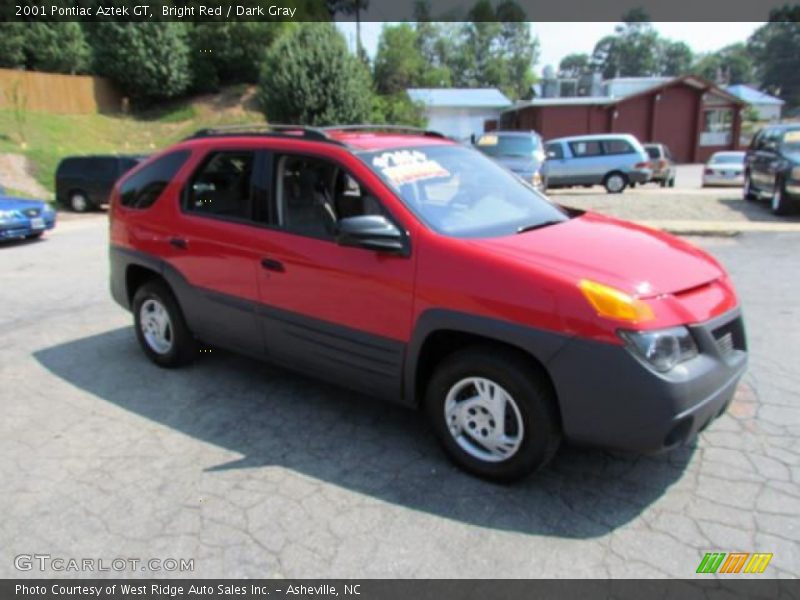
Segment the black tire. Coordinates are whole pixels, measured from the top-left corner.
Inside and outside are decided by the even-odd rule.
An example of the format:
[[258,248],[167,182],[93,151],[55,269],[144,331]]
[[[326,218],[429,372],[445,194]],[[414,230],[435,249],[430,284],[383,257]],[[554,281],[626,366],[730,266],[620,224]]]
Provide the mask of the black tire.
[[[612,171],[605,175],[603,180],[603,184],[607,192],[613,194],[622,193],[629,184],[628,177],[623,173],[619,171]],[[621,185],[617,183],[621,181]]]
[[668,186],[670,188],[674,188],[675,186],[675,178],[674,176],[669,179]]
[[[150,280],[141,285],[136,291],[132,302],[136,335],[141,347],[150,360],[160,367],[173,368],[191,363],[197,355],[197,343],[186,323],[178,303],[170,289],[162,280]],[[156,300],[166,309],[171,325],[171,347],[164,353],[156,352],[147,341],[144,334],[141,319],[141,309],[143,304],[150,299]]]
[[791,211],[790,202],[786,195],[784,183],[781,179],[777,179],[774,186],[773,195],[771,201],[771,207],[773,214],[780,216],[788,215]]
[[[515,352],[488,346],[476,346],[459,351],[449,356],[438,365],[428,385],[425,400],[425,408],[432,427],[449,458],[458,466],[475,475],[492,481],[509,482],[533,473],[548,463],[558,449],[561,438],[561,429],[554,393],[545,375],[537,371],[535,366]],[[509,458],[496,462],[478,459],[462,448],[450,432],[445,414],[445,406],[448,393],[458,382],[471,377],[486,378],[499,385],[511,395],[518,408],[523,427],[519,448]]]
[[659,184],[661,188],[666,188],[668,184],[668,180],[667,179],[664,179],[660,180]]
[[89,212],[93,208],[89,200],[88,195],[81,191],[74,191],[69,194],[68,203],[70,208],[73,212],[80,213]]
[[30,234],[26,236],[26,239],[38,239],[42,237],[44,233],[43,231],[35,233],[31,234]]
[[752,190],[752,182],[750,174],[746,172],[745,176],[745,180],[743,188],[743,196],[744,200],[751,201],[755,201],[759,198]]

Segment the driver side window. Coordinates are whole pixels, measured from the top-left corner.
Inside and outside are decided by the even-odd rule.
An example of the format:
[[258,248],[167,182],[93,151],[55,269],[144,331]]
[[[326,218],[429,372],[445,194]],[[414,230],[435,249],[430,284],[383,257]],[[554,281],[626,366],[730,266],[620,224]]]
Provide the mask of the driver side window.
[[364,215],[385,215],[385,211],[377,200],[348,172],[332,162],[314,157],[283,155],[276,158],[276,190],[278,225],[284,231],[308,237],[333,241],[336,235],[337,224],[340,219]]

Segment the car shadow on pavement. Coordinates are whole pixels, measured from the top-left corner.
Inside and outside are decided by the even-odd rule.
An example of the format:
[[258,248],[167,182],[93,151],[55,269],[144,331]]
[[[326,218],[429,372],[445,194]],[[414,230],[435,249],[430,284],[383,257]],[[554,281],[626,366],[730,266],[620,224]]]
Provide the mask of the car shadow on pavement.
[[547,469],[514,485],[496,485],[471,477],[452,466],[439,449],[420,412],[382,403],[246,358],[215,349],[200,356],[195,365],[179,370],[163,370],[151,364],[140,351],[130,328],[121,328],[37,351],[33,356],[54,375],[102,400],[201,441],[241,454],[241,459],[205,467],[208,473],[277,466],[391,503],[483,527],[540,535],[587,538],[603,535],[633,520],[681,477],[694,452],[689,446],[664,455],[641,457],[564,446]]
[[738,212],[749,220],[756,222],[800,222],[800,211],[796,210],[791,214],[783,216],[776,215],[771,212],[770,201],[766,199],[762,200],[749,201],[745,200],[740,196],[726,195],[718,198],[717,202],[732,212]]

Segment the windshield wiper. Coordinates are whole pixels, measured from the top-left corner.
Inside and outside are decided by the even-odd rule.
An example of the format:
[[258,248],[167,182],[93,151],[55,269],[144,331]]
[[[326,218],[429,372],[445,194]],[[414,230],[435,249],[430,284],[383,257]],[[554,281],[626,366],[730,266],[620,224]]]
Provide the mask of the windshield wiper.
[[538,229],[557,224],[564,222],[563,220],[549,220],[538,223],[529,225],[522,226],[517,229],[516,233],[522,233]]

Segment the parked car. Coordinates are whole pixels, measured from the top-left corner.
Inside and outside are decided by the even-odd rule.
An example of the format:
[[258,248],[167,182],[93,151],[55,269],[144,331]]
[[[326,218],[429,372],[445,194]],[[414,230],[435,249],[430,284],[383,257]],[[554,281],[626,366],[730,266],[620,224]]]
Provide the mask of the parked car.
[[722,186],[727,185],[742,186],[744,182],[744,168],[745,152],[735,151],[727,151],[723,152],[716,152],[710,157],[703,170],[702,186]]
[[56,200],[60,205],[67,207],[76,212],[83,212],[94,210],[107,203],[110,192],[118,178],[145,158],[141,156],[99,156],[90,156],[69,157],[62,160],[57,167],[55,178]]
[[0,241],[29,238],[29,239],[41,237],[46,230],[53,229],[56,223],[56,213],[47,202],[8,195],[2,187],[0,187]]
[[666,145],[658,143],[649,143],[642,145],[650,159],[650,167],[652,171],[651,181],[659,183],[661,187],[675,187],[676,166],[673,157],[669,149]]
[[428,131],[340,126],[326,129],[274,126],[270,128],[206,130],[137,166],[115,186],[110,209],[110,288],[115,301],[133,313],[135,332],[144,354],[160,367],[176,367],[194,360],[199,341],[261,358],[386,400],[424,409],[447,454],[460,466],[483,477],[509,481],[547,464],[562,438],[578,443],[640,451],[664,450],[686,442],[727,409],[748,357],[738,300],[729,276],[712,257],[676,237],[606,216],[559,207],[480,152]]
[[748,200],[755,200],[759,198],[770,198],[772,211],[779,215],[788,214],[800,201],[800,124],[771,125],[759,131],[752,141],[746,153],[744,186],[743,190],[744,198]]
[[545,188],[542,172],[542,167],[545,160],[545,155],[541,137],[535,131],[491,131],[478,137],[475,144],[478,150],[491,157],[497,162],[510,170],[541,191]]
[[649,156],[635,137],[625,134],[608,134],[567,137],[550,140],[545,145],[547,161],[545,167],[545,176],[548,188],[581,185],[588,186],[602,184],[609,193],[621,193],[628,185],[648,182],[652,175]]

